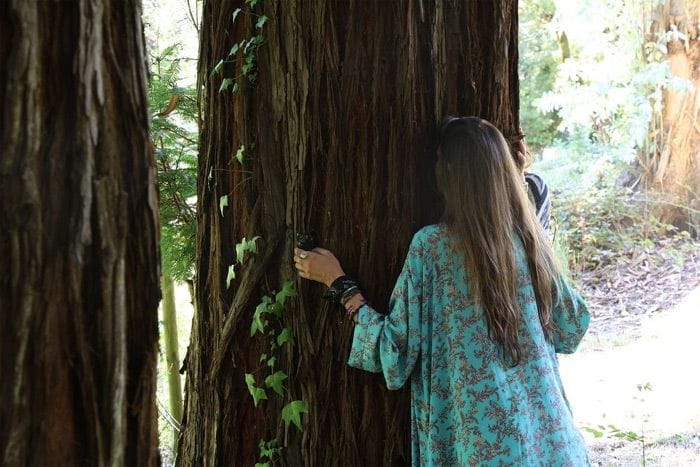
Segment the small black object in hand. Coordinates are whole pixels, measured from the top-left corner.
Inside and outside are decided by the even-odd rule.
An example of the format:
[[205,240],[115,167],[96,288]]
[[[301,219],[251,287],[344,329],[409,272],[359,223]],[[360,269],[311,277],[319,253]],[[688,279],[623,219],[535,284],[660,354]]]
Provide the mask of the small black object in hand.
[[306,251],[310,251],[317,247],[317,241],[314,233],[310,232],[299,232],[296,236],[296,241],[297,247],[301,249]]

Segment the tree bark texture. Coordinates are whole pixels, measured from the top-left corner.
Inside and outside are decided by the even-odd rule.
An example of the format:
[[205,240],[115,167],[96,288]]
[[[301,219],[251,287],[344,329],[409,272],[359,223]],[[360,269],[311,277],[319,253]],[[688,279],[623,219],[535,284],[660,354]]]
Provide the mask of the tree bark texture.
[[[653,149],[643,164],[646,169],[644,179],[647,187],[663,195],[663,202],[655,210],[662,220],[687,228],[694,228],[697,234],[700,228],[700,115],[700,1],[672,0],[659,5],[653,13],[647,40],[655,42],[660,41],[665,43],[668,52],[666,57],[673,77],[686,80],[687,88],[679,89],[678,85],[668,87],[663,93],[663,112],[652,121],[651,135],[654,142]],[[674,30],[685,36],[674,34]]]
[[48,1],[9,0],[0,2],[0,101],[3,111],[0,127],[0,400],[0,464],[4,466],[156,465],[158,461],[155,395],[157,351],[157,308],[159,299],[158,216],[154,158],[148,144],[149,124],[144,44],[139,0],[110,1],[102,0]]
[[[510,133],[518,129],[517,2],[408,0],[404,1],[261,1],[252,13],[270,18],[263,28],[265,43],[258,49],[257,80],[252,86],[241,79],[238,93],[218,92],[222,77],[236,77],[239,67],[223,68],[223,76],[210,76],[215,64],[227,55],[233,44],[254,34],[257,16],[248,13],[242,0],[204,2],[201,35],[199,74],[204,120],[201,136],[198,203],[197,304],[188,356],[184,424],[179,444],[178,465],[252,465],[258,460],[258,441],[276,438],[286,445],[278,462],[287,465],[402,465],[410,462],[409,390],[388,393],[382,377],[349,368],[345,363],[352,337],[352,324],[322,298],[323,286],[296,280],[299,295],[284,309],[284,325],[293,331],[295,345],[283,347],[278,365],[289,375],[284,398],[272,393],[255,408],[243,375],[253,373],[259,384],[270,372],[258,357],[268,351],[267,336],[250,338],[250,319],[263,294],[279,289],[284,280],[295,278],[292,260],[295,232],[316,230],[321,245],[335,251],[347,273],[360,280],[371,303],[384,311],[414,232],[439,216],[439,204],[432,180],[437,125],[444,115],[478,114]],[[255,235],[262,236],[258,253],[240,267],[229,289],[226,283],[228,267],[236,262],[235,243]],[[292,426],[286,432],[279,415],[283,405],[293,399],[303,399],[308,407],[302,434]],[[242,165],[234,158],[240,145],[247,147]],[[232,13],[241,6],[245,12],[232,24]],[[228,196],[229,207],[220,206],[221,196]]]

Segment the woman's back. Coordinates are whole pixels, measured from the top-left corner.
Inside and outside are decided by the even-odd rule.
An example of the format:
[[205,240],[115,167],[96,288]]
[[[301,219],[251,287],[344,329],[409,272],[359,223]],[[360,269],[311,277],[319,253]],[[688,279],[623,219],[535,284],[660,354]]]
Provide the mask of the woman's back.
[[[410,374],[412,397],[413,464],[428,465],[514,464],[519,465],[584,465],[588,462],[585,446],[574,425],[559,377],[555,346],[560,351],[573,351],[587,328],[588,314],[579,296],[565,288],[562,305],[553,308],[553,318],[557,325],[553,344],[546,341],[539,319],[537,307],[523,248],[518,239],[515,246],[518,274],[517,295],[522,315],[518,335],[522,358],[517,366],[507,365],[501,346],[490,338],[484,309],[473,302],[469,274],[465,272],[463,256],[455,247],[444,226],[428,226],[415,234],[403,271],[392,296],[391,314],[388,318],[394,325],[382,327],[378,355],[372,355],[371,344],[353,346],[349,364],[374,371],[383,370],[390,388],[401,387]],[[372,334],[371,308],[358,317],[358,332]],[[397,352],[406,356],[396,359]]]
[[359,291],[359,284],[345,275],[337,259],[328,250],[295,251],[295,264],[301,276],[326,283],[356,323],[348,365],[372,372],[382,372],[389,389],[398,389],[411,380],[412,454],[413,465],[587,465],[586,448],[572,418],[560,380],[555,352],[573,353],[586,330],[589,318],[584,302],[562,281],[553,250],[529,203],[521,174],[501,133],[491,123],[474,116],[447,118],[441,126],[437,153],[436,180],[444,201],[443,224],[424,228],[414,236],[402,271],[395,286],[387,316],[376,312]]

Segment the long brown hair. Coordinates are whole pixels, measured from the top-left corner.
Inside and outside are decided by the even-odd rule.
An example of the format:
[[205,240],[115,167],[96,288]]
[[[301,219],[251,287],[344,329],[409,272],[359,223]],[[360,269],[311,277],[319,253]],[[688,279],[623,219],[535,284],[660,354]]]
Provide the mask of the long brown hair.
[[518,338],[518,330],[522,315],[517,299],[518,271],[516,264],[516,235],[522,240],[538,307],[539,319],[546,338],[551,341],[553,326],[551,318],[553,302],[558,296],[560,273],[551,247],[528,202],[522,175],[516,166],[504,137],[491,123],[477,117],[450,117],[441,126],[436,173],[438,186],[444,198],[443,220],[450,235],[464,254],[465,265],[470,281],[473,299],[482,305],[486,315],[490,337],[503,347],[505,357],[514,365],[520,363],[522,353]]

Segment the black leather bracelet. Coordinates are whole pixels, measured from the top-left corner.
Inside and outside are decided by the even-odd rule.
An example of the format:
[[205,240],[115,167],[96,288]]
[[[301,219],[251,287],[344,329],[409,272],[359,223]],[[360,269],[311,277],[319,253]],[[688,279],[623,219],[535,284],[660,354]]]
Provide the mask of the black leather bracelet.
[[342,298],[351,288],[359,289],[359,283],[355,280],[347,276],[341,276],[334,281],[331,285],[328,291],[323,297],[334,303],[340,304]]

